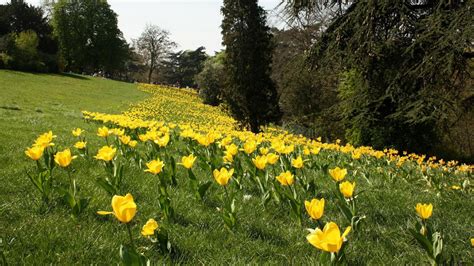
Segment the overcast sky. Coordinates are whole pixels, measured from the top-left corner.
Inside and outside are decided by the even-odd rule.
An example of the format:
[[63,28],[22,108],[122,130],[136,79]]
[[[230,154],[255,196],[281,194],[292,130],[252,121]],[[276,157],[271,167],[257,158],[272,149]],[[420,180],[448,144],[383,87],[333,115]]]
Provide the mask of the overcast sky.
[[[222,20],[220,10],[223,0],[108,0],[111,7],[118,15],[118,21],[119,27],[128,41],[139,36],[147,23],[158,25],[158,26],[171,32],[171,39],[179,44],[178,49],[195,49],[201,46],[205,47],[208,54],[212,54],[222,48],[221,43],[220,25]],[[277,20],[274,10],[281,0],[260,0],[259,4],[269,11],[269,22],[274,26]],[[36,5],[40,4],[41,0],[26,0],[26,2]],[[6,0],[0,0],[0,3],[6,3]]]

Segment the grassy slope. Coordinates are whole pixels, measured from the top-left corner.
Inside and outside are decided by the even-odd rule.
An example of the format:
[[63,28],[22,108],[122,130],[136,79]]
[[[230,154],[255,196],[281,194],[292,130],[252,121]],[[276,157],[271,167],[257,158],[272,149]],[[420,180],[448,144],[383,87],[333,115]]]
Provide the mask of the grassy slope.
[[[109,209],[110,198],[93,183],[93,178],[104,174],[103,169],[93,160],[75,162],[79,184],[83,189],[84,194],[93,197],[93,201],[84,215],[77,222],[69,217],[65,208],[58,206],[47,214],[39,214],[37,210],[37,195],[23,172],[23,168],[32,164],[24,156],[23,151],[37,135],[50,129],[59,136],[55,141],[59,146],[74,143],[69,129],[80,127],[89,131],[88,139],[92,146],[99,147],[99,140],[91,137],[97,126],[83,122],[79,112],[83,110],[116,113],[127,108],[127,103],[141,100],[145,95],[137,91],[133,85],[98,79],[82,79],[60,76],[37,75],[14,72],[0,71],[0,106],[9,108],[17,106],[22,110],[8,110],[0,107],[0,213],[0,233],[8,263],[42,264],[49,263],[69,264],[118,263],[118,246],[126,240],[125,228],[114,220],[100,217],[93,213],[98,209]],[[414,205],[418,202],[433,202],[435,209],[431,222],[444,233],[447,252],[468,263],[474,262],[474,253],[468,241],[474,234],[474,197],[470,194],[448,192],[438,195],[423,183],[410,183],[398,176],[391,180],[382,177],[383,168],[373,166],[369,176],[370,183],[362,178],[356,179],[359,188],[364,190],[359,199],[361,212],[368,216],[359,232],[351,235],[347,249],[349,261],[353,264],[394,264],[426,262],[422,252],[413,242],[412,238],[407,232],[407,221],[414,221]],[[177,251],[166,259],[175,262],[197,264],[252,263],[315,264],[319,253],[305,241],[306,231],[289,218],[283,208],[272,205],[266,210],[258,204],[259,200],[255,197],[245,202],[240,200],[239,218],[242,224],[235,234],[228,233],[222,226],[222,222],[215,209],[218,205],[215,197],[211,196],[204,204],[197,202],[189,192],[186,183],[170,191],[177,217],[175,223],[169,224],[171,239]],[[127,173],[127,185],[135,197],[139,210],[135,223],[135,233],[138,238],[140,226],[149,218],[158,216],[155,187],[152,178],[138,169],[130,169]],[[339,222],[343,220],[336,208],[330,202],[334,200],[330,193],[333,183],[323,173],[314,173],[320,180],[320,196],[324,196],[328,202],[325,216]],[[161,258],[157,252],[149,251],[148,255],[154,260]],[[185,183],[185,171],[179,171],[180,180]],[[210,195],[218,194],[219,188],[214,185]],[[329,158],[323,151],[321,158]],[[313,226],[306,222],[305,227]]]
[[[25,159],[24,150],[39,133],[53,130],[59,137],[55,140],[61,143],[71,143],[70,130],[74,127],[80,127],[95,132],[95,127],[83,121],[81,111],[88,110],[111,112],[126,110],[130,102],[138,101],[145,98],[147,94],[136,90],[136,86],[132,84],[80,76],[45,75],[0,70],[0,233],[0,237],[9,244],[5,249],[9,262],[56,262],[61,263],[78,261],[75,256],[84,256],[80,254],[88,247],[88,240],[99,237],[94,234],[93,228],[88,228],[87,232],[78,229],[82,226],[89,227],[87,222],[83,224],[72,221],[61,211],[46,215],[37,214],[36,199],[37,195],[30,185],[24,173],[24,168],[32,165]],[[80,177],[86,177],[86,171]],[[97,256],[95,261],[100,261]]]

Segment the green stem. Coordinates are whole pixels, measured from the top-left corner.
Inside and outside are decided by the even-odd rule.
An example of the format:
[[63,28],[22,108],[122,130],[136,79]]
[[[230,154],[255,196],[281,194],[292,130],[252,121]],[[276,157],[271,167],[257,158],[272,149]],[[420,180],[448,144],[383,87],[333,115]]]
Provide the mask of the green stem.
[[318,219],[317,222],[319,226],[321,229],[321,231],[324,227],[324,226],[320,219]]
[[126,224],[130,240],[130,243],[133,249],[135,249],[134,243],[131,230],[131,227],[129,223]]
[[70,189],[73,194],[74,198],[76,194],[76,186],[75,181],[71,174],[71,170],[69,167],[67,170],[70,183]]
[[41,164],[40,164],[39,160],[36,160],[37,168],[38,168],[38,172],[41,172],[42,170]]
[[226,186],[223,186],[225,191],[226,197],[227,202],[229,200],[229,196]]

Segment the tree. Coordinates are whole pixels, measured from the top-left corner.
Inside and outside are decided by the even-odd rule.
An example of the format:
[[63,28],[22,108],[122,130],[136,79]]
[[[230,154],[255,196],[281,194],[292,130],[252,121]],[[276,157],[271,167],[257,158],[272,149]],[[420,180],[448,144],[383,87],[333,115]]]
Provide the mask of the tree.
[[54,30],[59,42],[61,55],[66,65],[66,69],[82,72],[91,73],[102,70],[106,72],[113,72],[123,67],[128,55],[128,47],[123,37],[122,33],[118,28],[117,14],[111,9],[107,1],[88,0],[76,1],[60,0],[54,5],[53,16],[53,22]]
[[224,60],[224,67],[228,78],[223,91],[223,98],[234,118],[244,126],[249,128],[254,132],[258,132],[261,126],[273,122],[279,122],[281,114],[278,104],[278,96],[273,82],[270,77],[273,45],[270,29],[266,24],[266,12],[258,5],[256,0],[225,0],[221,11],[224,16],[222,24],[223,44],[226,50],[226,56]]
[[[472,68],[469,64],[474,56],[472,38],[474,34],[474,18],[472,14],[472,1],[458,0],[452,1],[444,0],[400,1],[378,0],[345,1],[340,11],[333,19],[323,34],[313,46],[308,58],[317,71],[316,75],[320,75],[321,71],[332,72],[340,77],[339,85],[334,88],[339,94],[339,99],[335,101],[346,129],[346,138],[354,144],[372,145],[379,149],[390,146],[417,152],[432,152],[436,145],[441,145],[441,138],[464,113],[466,103],[472,102],[473,95],[468,91],[472,83]],[[340,1],[309,0],[305,1],[287,0],[287,4],[295,14],[312,11]]]
[[[48,19],[41,8],[30,5],[21,0],[13,0],[5,5],[0,5],[0,51],[9,63],[3,65],[19,70],[42,71],[57,71],[57,60],[56,56],[58,49],[57,43],[52,34],[52,28],[49,23]],[[19,38],[21,44],[34,44],[35,56],[29,57],[33,53],[27,52],[21,47],[15,44],[15,40]],[[31,50],[33,46],[30,46],[27,50]]]
[[196,88],[195,76],[202,71],[204,62],[208,57],[206,53],[204,47],[200,47],[195,50],[191,50],[181,51],[174,53],[170,53],[168,57],[164,61],[160,67],[160,72],[162,75],[162,82],[169,84],[178,84],[183,87],[191,87]]
[[204,63],[203,69],[200,73],[195,76],[195,80],[198,86],[199,90],[199,94],[205,104],[216,106],[221,103],[221,91],[224,86],[225,77],[224,64],[225,52],[220,52],[214,56],[207,59]]
[[144,31],[141,35],[135,42],[135,46],[138,52],[143,58],[148,69],[148,83],[151,83],[152,75],[158,66],[158,65],[165,57],[176,44],[170,40],[169,36],[170,34],[168,31],[164,30],[157,26],[153,25],[147,25]]

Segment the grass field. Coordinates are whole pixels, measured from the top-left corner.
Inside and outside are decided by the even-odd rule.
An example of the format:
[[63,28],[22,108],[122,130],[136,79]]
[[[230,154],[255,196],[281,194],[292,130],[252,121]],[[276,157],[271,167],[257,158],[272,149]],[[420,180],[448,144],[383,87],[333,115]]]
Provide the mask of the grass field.
[[[81,76],[41,75],[0,70],[0,203],[0,251],[8,264],[116,264],[120,262],[119,251],[120,244],[129,242],[126,227],[114,218],[96,215],[97,210],[110,210],[111,197],[94,182],[106,174],[102,164],[90,156],[79,157],[72,162],[81,195],[92,198],[90,204],[78,218],[71,217],[69,210],[57,197],[45,212],[40,211],[40,197],[25,173],[25,169],[33,169],[36,165],[23,153],[39,134],[52,130],[57,137],[54,142],[59,150],[72,146],[76,140],[70,130],[79,127],[86,130],[87,145],[92,156],[106,141],[96,135],[102,116],[96,122],[84,120],[81,111],[98,112],[108,114],[125,114],[106,122],[106,126],[112,127],[115,120],[124,123],[131,119],[151,119],[179,124],[177,128],[185,124],[201,130],[216,128],[219,132],[235,136],[233,141],[241,146],[248,134],[231,130],[232,122],[221,110],[200,104],[192,92],[144,87],[139,91],[137,85]],[[474,204],[472,172],[459,172],[453,167],[444,171],[433,167],[425,171],[415,162],[409,161],[399,166],[383,157],[379,159],[367,154],[360,159],[352,159],[350,154],[334,150],[335,146],[322,144],[319,154],[304,155],[305,163],[304,176],[315,181],[315,187],[309,191],[301,190],[300,199],[326,198],[323,222],[334,221],[344,229],[348,223],[336,204],[338,200],[334,182],[328,174],[327,169],[339,166],[349,169],[348,179],[356,182],[358,216],[365,216],[357,229],[348,234],[345,250],[347,263],[376,265],[429,264],[427,257],[409,231],[417,219],[415,205],[419,202],[432,203],[434,207],[433,216],[427,221],[443,235],[444,254],[466,265],[474,264],[474,249],[469,241],[474,235]],[[318,263],[321,252],[307,242],[307,228],[314,228],[318,225],[303,212],[302,225],[289,214],[290,205],[271,201],[264,206],[258,190],[244,179],[244,189],[237,189],[233,180],[228,187],[236,200],[238,225],[232,233],[225,227],[217,209],[221,207],[222,188],[214,182],[203,201],[196,199],[192,193],[185,169],[177,165],[176,179],[178,184],[167,187],[175,214],[174,219],[165,220],[158,199],[157,177],[144,172],[144,162],[151,146],[140,142],[136,149],[143,162],[134,164],[127,161],[122,192],[133,194],[138,211],[131,224],[133,237],[138,247],[151,261],[181,264],[275,264],[314,265]],[[161,251],[140,235],[141,228],[149,218],[155,218],[168,232],[173,251],[169,254]],[[166,149],[152,155],[165,153],[177,161],[191,149],[198,152],[207,150],[193,140],[179,137],[178,129],[170,130],[172,139]],[[211,172],[197,164],[192,168],[199,180],[213,180]],[[68,176],[59,168],[56,173],[59,184],[67,184]],[[294,154],[304,154],[300,138],[295,137],[296,149]],[[254,171],[249,163],[243,169],[247,176]],[[137,138],[139,130],[126,129],[133,138]],[[235,158],[245,159],[244,151]],[[127,158],[121,155],[120,159],[125,162]],[[279,183],[270,181],[272,187]],[[453,184],[461,189],[452,189]]]

